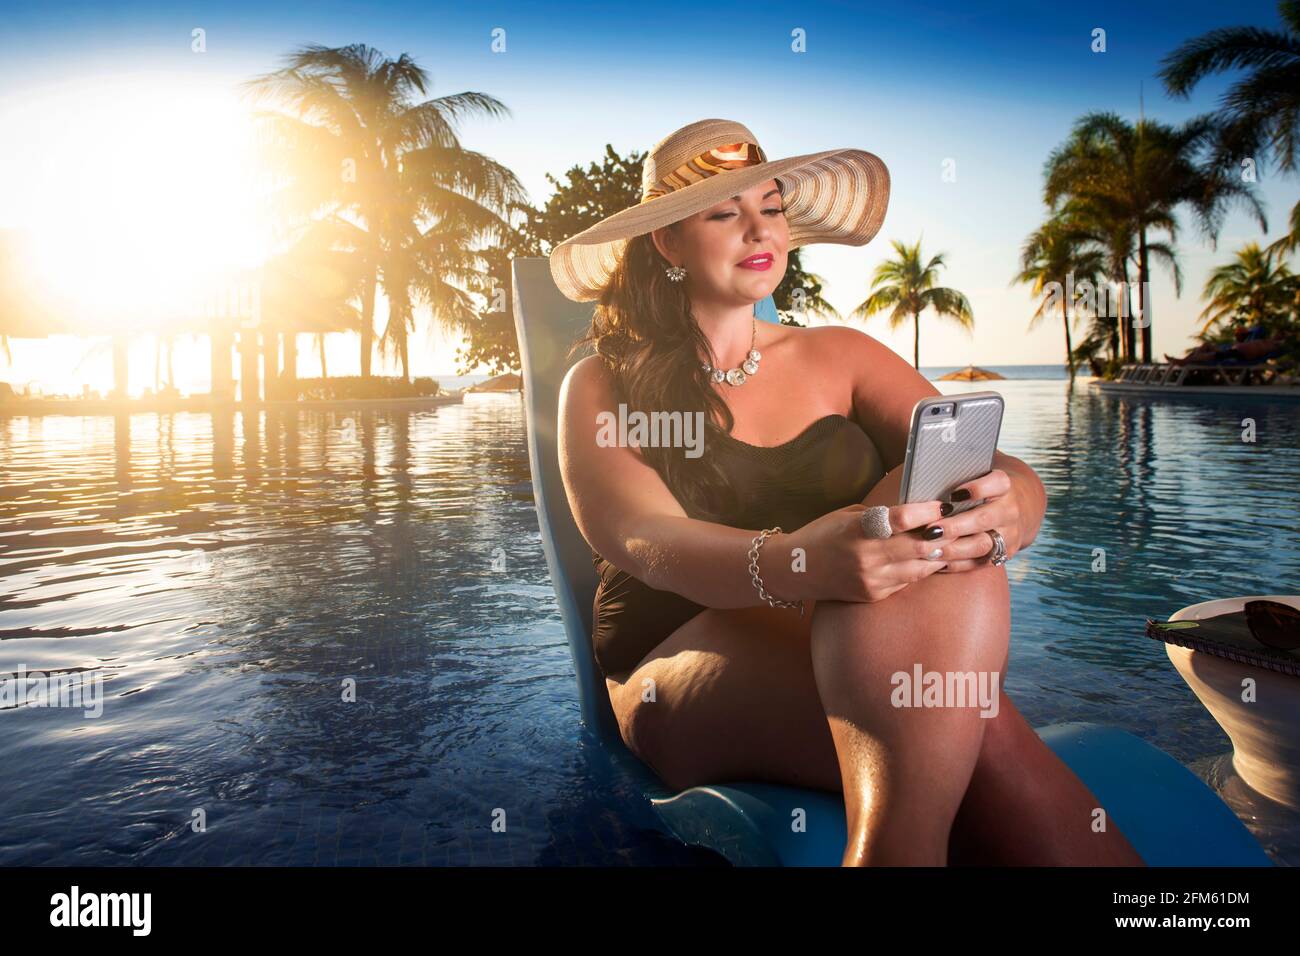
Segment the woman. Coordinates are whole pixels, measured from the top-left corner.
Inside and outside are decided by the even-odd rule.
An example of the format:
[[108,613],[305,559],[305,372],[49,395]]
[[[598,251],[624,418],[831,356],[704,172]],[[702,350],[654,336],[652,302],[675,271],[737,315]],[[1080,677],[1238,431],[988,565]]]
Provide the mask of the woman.
[[[834,150],[770,162],[744,125],[707,119],[672,133],[646,155],[641,202],[557,246],[550,261],[560,291],[575,301],[599,300],[588,336],[597,352],[573,365],[562,386],[558,440],[565,491],[600,574],[593,644],[625,742],[673,788],[748,778],[844,792],[847,815],[846,865],[968,862],[1014,864],[1141,864],[1114,823],[1099,827],[1098,801],[1025,723],[998,684],[993,718],[972,707],[899,707],[892,675],[929,671],[1004,675],[1009,639],[1008,583],[995,542],[1011,557],[1033,542],[1046,505],[1042,485],[1028,465],[999,451],[992,471],[951,494],[986,501],[955,516],[948,502],[897,503],[911,409],[936,390],[890,349],[848,326],[805,328],[755,322],[753,307],[780,284],[791,248],[816,241],[862,246],[878,231],[888,200],[889,174],[877,156],[855,149]],[[613,434],[612,421],[631,422],[638,412],[681,427],[671,442]]]

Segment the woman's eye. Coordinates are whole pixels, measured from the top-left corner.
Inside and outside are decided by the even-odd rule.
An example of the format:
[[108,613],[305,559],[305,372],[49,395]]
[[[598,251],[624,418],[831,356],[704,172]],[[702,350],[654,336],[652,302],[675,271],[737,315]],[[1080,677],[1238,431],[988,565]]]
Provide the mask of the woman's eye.
[[[724,220],[732,217],[735,214],[731,212],[722,212],[709,217],[712,220]],[[784,208],[773,208],[764,210],[764,214],[772,215],[777,214],[784,214]]]

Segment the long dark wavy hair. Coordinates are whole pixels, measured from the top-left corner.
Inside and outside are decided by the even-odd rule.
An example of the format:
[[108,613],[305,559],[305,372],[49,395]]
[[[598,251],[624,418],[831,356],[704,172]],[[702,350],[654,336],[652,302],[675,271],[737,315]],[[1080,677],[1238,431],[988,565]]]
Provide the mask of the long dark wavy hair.
[[[735,419],[709,381],[698,355],[709,355],[709,344],[693,316],[684,283],[674,283],[664,274],[668,265],[648,233],[631,238],[596,305],[589,330],[572,347],[569,356],[589,342],[614,379],[616,402],[625,403],[629,412],[682,412],[685,416],[704,411],[704,448],[721,433],[730,433]],[[699,519],[724,523],[738,509],[739,499],[725,474],[708,455],[689,459],[681,448],[644,446],[638,449],[644,460],[654,468],[688,514]]]

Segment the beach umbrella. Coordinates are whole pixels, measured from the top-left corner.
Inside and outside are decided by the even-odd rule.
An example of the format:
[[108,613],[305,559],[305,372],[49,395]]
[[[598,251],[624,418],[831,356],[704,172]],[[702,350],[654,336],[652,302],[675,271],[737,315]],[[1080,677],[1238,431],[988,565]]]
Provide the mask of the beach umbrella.
[[939,380],[944,381],[969,381],[992,380],[1001,380],[1005,378],[1001,374],[969,365],[964,368],[941,376]]
[[519,391],[522,385],[520,375],[513,373],[505,373],[465,389],[471,392],[498,392]]

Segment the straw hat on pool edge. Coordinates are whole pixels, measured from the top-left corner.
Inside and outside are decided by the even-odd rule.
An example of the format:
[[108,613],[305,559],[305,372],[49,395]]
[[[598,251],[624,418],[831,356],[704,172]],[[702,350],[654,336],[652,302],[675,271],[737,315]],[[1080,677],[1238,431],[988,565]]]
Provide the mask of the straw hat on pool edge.
[[741,123],[719,119],[705,119],[683,127],[654,145],[644,160],[641,202],[610,216],[556,246],[549,258],[551,273],[560,291],[571,300],[584,302],[598,299],[628,240],[688,217],[770,179],[779,179],[785,191],[784,202],[790,237],[789,248],[820,242],[856,246],[867,244],[880,228],[888,205],[890,179],[886,165],[874,154],[858,149],[840,148],[769,161],[752,133]]

